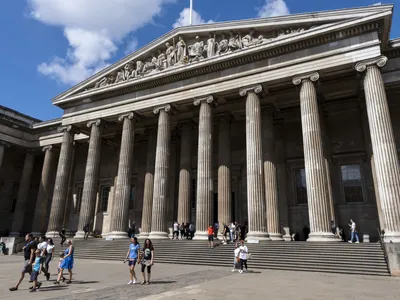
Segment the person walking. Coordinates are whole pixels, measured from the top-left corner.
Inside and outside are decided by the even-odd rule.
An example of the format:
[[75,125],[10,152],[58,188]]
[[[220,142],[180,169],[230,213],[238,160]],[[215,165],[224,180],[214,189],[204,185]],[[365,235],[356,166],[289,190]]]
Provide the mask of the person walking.
[[230,241],[231,243],[234,242],[235,225],[233,221],[231,221],[230,224],[229,229]]
[[32,265],[35,259],[35,252],[37,248],[35,241],[33,239],[33,235],[30,233],[25,236],[26,245],[23,247],[24,257],[24,264],[20,278],[16,285],[9,289],[11,291],[16,291],[23,280],[25,276],[26,273],[30,273],[28,274],[31,275],[32,267]]
[[87,240],[90,232],[89,229],[90,224],[86,224],[83,228],[84,234],[84,240]]
[[65,232],[65,228],[64,227],[60,230],[59,235],[61,238],[61,240],[60,245],[63,246],[63,245],[66,240]]
[[54,248],[55,247],[54,244],[53,240],[50,237],[47,241],[46,255],[45,258],[45,275],[47,280],[51,279],[50,278],[50,274],[49,267],[50,262],[53,258]]
[[131,284],[135,284],[137,280],[136,275],[134,270],[135,266],[138,261],[140,246],[138,242],[136,237],[132,237],[134,238],[131,238],[131,243],[128,250],[124,263],[129,260],[128,267],[129,265],[130,275],[130,281],[128,282],[129,286]]
[[173,224],[173,238],[171,239],[175,239],[178,240],[179,238],[179,225],[177,221],[176,220]]
[[72,272],[74,261],[74,248],[72,244],[72,240],[67,240],[68,248],[64,251],[64,255],[65,255],[60,265],[60,271],[57,280],[53,283],[55,284],[59,284],[61,279],[63,278],[63,272],[66,268],[67,269],[69,274],[69,280],[65,283],[70,284],[72,281]]
[[38,282],[38,276],[41,272],[42,261],[41,250],[37,249],[35,252],[35,261],[33,265],[30,279],[33,283],[33,285],[31,289],[30,288],[30,292],[36,292],[36,290],[40,288],[41,284],[41,283]]
[[238,244],[236,243],[235,242],[234,249],[234,259],[233,268],[231,272],[235,272],[235,270],[239,268],[240,259],[239,255],[240,253],[240,249]]
[[[240,267],[239,273],[247,272],[248,270],[247,263],[248,249],[246,245],[244,244],[244,240],[241,240],[240,243],[239,251]],[[243,270],[243,267],[245,267],[245,270]]]
[[212,225],[210,224],[207,231],[208,231],[208,238],[209,244],[209,248],[213,249],[214,247],[214,242],[213,244],[214,238],[214,229]]
[[47,248],[48,244],[46,238],[47,237],[42,236],[40,239],[40,243],[38,244],[37,248],[40,252],[40,254],[39,256],[41,260],[41,271],[44,272],[44,273],[47,278],[47,275],[45,267],[45,263],[47,252]]
[[229,230],[227,225],[225,224],[223,224],[222,239],[223,239],[222,244],[225,244],[223,245],[227,244],[227,235]]
[[348,224],[350,228],[351,232],[351,236],[349,242],[349,243],[353,243],[354,238],[356,238],[356,242],[354,243],[359,243],[359,239],[356,229],[356,223],[351,219],[350,218],[350,223]]
[[195,229],[195,227],[193,223],[190,223],[189,226],[189,231],[190,239],[193,240]]
[[[143,280],[141,283],[141,285],[145,284],[149,285],[150,284],[151,272],[151,268],[154,264],[154,248],[150,239],[146,239],[144,243],[144,246],[142,252],[140,256],[141,269],[141,273],[143,278]],[[147,279],[146,281],[145,270],[147,267]]]

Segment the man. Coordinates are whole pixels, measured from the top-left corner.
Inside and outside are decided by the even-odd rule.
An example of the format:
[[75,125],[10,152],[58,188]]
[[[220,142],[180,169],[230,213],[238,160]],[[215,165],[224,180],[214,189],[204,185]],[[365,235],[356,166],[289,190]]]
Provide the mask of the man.
[[63,246],[63,245],[66,240],[65,232],[65,228],[63,227],[59,233],[59,235],[61,238],[61,240],[60,245]]
[[175,237],[178,241],[179,237],[179,225],[176,220],[173,225],[173,240]]
[[227,225],[225,224],[223,224],[223,230],[222,234],[223,242],[221,243],[226,244],[227,244],[227,236],[229,229]]
[[189,226],[189,231],[190,239],[193,239],[195,230],[195,227],[193,223],[190,223]]
[[353,243],[354,237],[356,238],[356,243],[359,243],[359,239],[356,229],[356,223],[351,219],[350,218],[350,223],[348,224],[350,228],[351,232],[351,236],[349,242],[349,243]]
[[214,237],[217,238],[219,229],[219,221],[217,221],[214,225]]
[[209,248],[213,249],[214,232],[214,229],[212,225],[210,224],[207,230],[208,234]]
[[137,280],[134,269],[136,264],[138,261],[140,246],[138,242],[136,237],[132,237],[131,239],[131,243],[128,250],[124,263],[128,260],[129,260],[130,279],[130,280],[127,285],[134,284],[135,284]]
[[[34,262],[35,256],[36,244],[31,233],[30,233],[25,236],[26,245],[23,247],[24,257],[24,264],[19,281],[18,282],[15,286],[9,289],[11,291],[16,291],[24,278],[25,274],[26,273],[27,273],[31,274],[32,270],[32,263]],[[40,287],[40,284],[37,285]]]
[[46,237],[42,236],[40,239],[40,243],[37,246],[37,248],[40,252],[40,256],[39,254],[40,259],[40,263],[41,271],[45,274],[46,278],[50,278],[50,274],[48,274],[45,267],[44,266],[45,261],[47,252],[47,248],[48,244],[46,240]]
[[84,234],[84,238],[85,240],[88,239],[89,233],[89,224],[86,224],[83,228]]

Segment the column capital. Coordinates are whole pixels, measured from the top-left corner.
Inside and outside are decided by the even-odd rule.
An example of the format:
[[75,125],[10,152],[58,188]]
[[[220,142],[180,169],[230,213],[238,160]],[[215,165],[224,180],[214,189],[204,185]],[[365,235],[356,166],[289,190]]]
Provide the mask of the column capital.
[[50,151],[54,150],[53,149],[53,145],[46,145],[48,146],[44,146],[42,149],[43,152]]
[[204,101],[208,104],[211,104],[215,100],[213,96],[212,95],[208,95],[206,96],[198,97],[194,98],[194,102],[193,102],[195,106],[201,105],[199,104]]
[[380,56],[375,58],[374,58],[359,62],[355,65],[355,67],[356,71],[360,72],[364,72],[369,66],[375,66],[375,65],[380,68],[384,67],[386,64],[388,60],[388,58],[384,56]]
[[93,126],[91,125],[99,126],[105,123],[104,122],[102,119],[95,119],[97,120],[92,120],[88,122],[87,123],[87,127],[90,128]]
[[240,96],[246,96],[249,92],[253,92],[257,94],[262,92],[262,86],[260,84],[256,84],[256,85],[249,86],[240,88],[239,93]]
[[121,122],[126,118],[129,118],[127,119],[131,120],[133,119],[138,120],[138,117],[136,113],[132,112],[128,112],[128,113],[123,114],[118,117],[118,121]]
[[154,114],[158,114],[161,110],[165,110],[163,111],[167,112],[171,111],[171,105],[169,104],[164,105],[155,107],[154,106],[153,112]]
[[315,82],[319,80],[320,76],[318,72],[312,72],[310,73],[302,74],[294,76],[292,80],[293,84],[296,85],[300,85],[303,81],[308,80],[312,82]]
[[67,132],[71,132],[71,134],[79,134],[80,132],[78,128],[76,126],[72,125],[68,125],[66,126],[61,126],[57,128],[58,132],[62,133]]

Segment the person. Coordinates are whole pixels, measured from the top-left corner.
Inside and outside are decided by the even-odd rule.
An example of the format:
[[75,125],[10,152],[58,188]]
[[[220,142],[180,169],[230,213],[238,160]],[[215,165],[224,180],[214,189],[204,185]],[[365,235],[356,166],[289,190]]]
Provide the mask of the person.
[[239,267],[240,259],[239,255],[240,253],[240,249],[238,244],[236,243],[235,242],[234,249],[234,259],[233,268],[231,272],[235,272],[235,270]]
[[247,221],[241,226],[240,227],[240,235],[242,240],[245,240],[247,232]]
[[128,250],[124,263],[128,260],[129,260],[129,264],[128,264],[130,272],[130,280],[127,284],[135,284],[137,280],[135,273],[134,268],[138,260],[140,247],[136,237],[132,237],[134,238],[131,238],[131,243]]
[[310,233],[310,229],[305,225],[303,229],[303,233],[305,241],[307,241],[308,238]]
[[214,237],[217,238],[219,229],[219,221],[217,221],[214,225]]
[[[149,285],[150,284],[151,272],[151,268],[154,264],[154,248],[150,239],[146,239],[144,243],[144,245],[141,256],[140,255],[141,268],[141,272],[143,279],[141,283],[141,285],[145,284]],[[147,267],[147,280],[146,282],[145,270]]]
[[[60,252],[59,254],[60,260],[59,258],[59,263],[57,267],[58,274],[60,274],[61,270],[61,268],[62,262],[65,256],[64,252]],[[64,283],[65,280],[65,277],[63,276],[62,275],[61,279]]]
[[175,237],[178,241],[179,237],[179,225],[176,220],[173,225],[173,238],[171,239],[175,239]]
[[239,251],[240,267],[239,273],[243,273],[243,267],[245,267],[244,273],[248,271],[247,263],[248,249],[246,245],[244,244],[244,240],[241,240],[240,243]]
[[26,243],[23,248],[24,256],[24,264],[20,278],[17,284],[13,287],[8,290],[12,291],[16,291],[24,278],[25,274],[25,273],[29,273],[31,275],[32,268],[32,264],[34,261],[36,248],[36,244],[31,233],[30,233],[25,236],[25,239]]
[[37,249],[35,252],[35,259],[31,274],[30,280],[33,281],[33,286],[30,290],[30,292],[36,292],[37,289],[40,288],[41,284],[39,283],[38,282],[38,276],[41,272],[42,260],[41,254],[41,250]]
[[180,240],[183,240],[184,238],[184,224],[183,221],[180,225],[179,223],[179,230],[180,236]]
[[223,242],[221,243],[226,244],[227,244],[227,235],[229,230],[227,225],[224,222],[223,226],[223,230],[222,235]]
[[190,223],[189,228],[190,239],[192,240],[194,236],[195,228],[194,224],[192,223]]
[[86,224],[83,228],[84,234],[84,238],[85,240],[88,239],[89,233],[89,224]]
[[6,245],[2,240],[0,243],[0,252],[4,255],[6,255]]
[[210,224],[207,230],[208,234],[209,248],[213,249],[214,247],[214,242],[213,244],[214,236],[214,229],[212,225]]
[[132,231],[131,229],[131,235],[130,236],[131,238],[135,237],[136,229],[136,222],[133,222],[131,226]]
[[336,235],[337,231],[336,233],[336,226],[334,220],[331,220],[331,230],[334,235]]
[[65,228],[63,227],[59,233],[59,235],[61,238],[61,240],[60,245],[63,246],[63,245],[66,240],[65,232]]
[[59,284],[63,276],[63,272],[66,268],[67,269],[69,274],[69,280],[65,283],[70,284],[72,281],[72,272],[74,261],[74,256],[73,258],[74,252],[74,248],[72,244],[72,240],[68,240],[67,243],[69,247],[64,251],[65,256],[64,257],[60,265],[60,271],[57,280],[53,283],[55,284]]
[[38,244],[37,248],[40,252],[41,264],[41,271],[44,272],[44,273],[47,278],[47,275],[45,267],[45,263],[47,251],[47,242],[46,237],[42,236],[40,239],[40,243]]
[[230,224],[229,228],[230,240],[231,244],[234,240],[234,238],[235,226],[233,221],[231,221]]
[[359,239],[356,229],[356,223],[351,219],[350,218],[350,223],[348,224],[350,228],[351,232],[351,236],[349,241],[347,242],[352,243],[353,243],[354,238],[356,238],[356,243],[359,243]]
[[45,260],[45,271],[46,279],[48,280],[50,279],[49,264],[52,259],[53,259],[54,247],[55,247],[54,244],[53,240],[50,237],[47,241],[46,255]]

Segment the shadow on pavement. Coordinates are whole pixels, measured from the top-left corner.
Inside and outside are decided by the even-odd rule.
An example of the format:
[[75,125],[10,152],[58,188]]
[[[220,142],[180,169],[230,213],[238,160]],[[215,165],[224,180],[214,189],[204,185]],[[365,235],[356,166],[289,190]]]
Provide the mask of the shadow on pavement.
[[43,287],[41,287],[41,288],[37,290],[40,292],[46,292],[60,290],[64,290],[68,288],[68,286],[47,286]]
[[89,281],[77,280],[73,280],[71,284],[91,284],[98,283],[101,281]]
[[170,284],[178,282],[176,281],[151,281],[151,284],[149,285],[160,284]]

